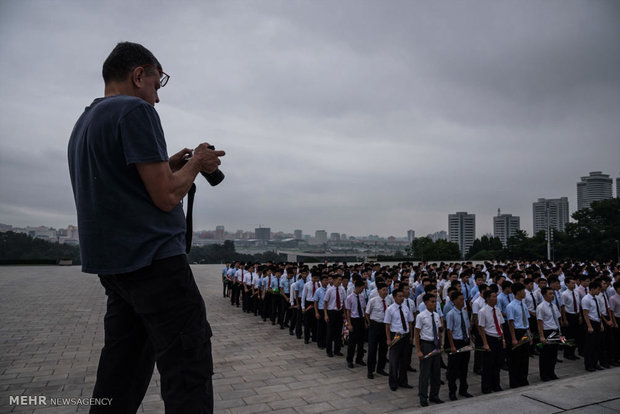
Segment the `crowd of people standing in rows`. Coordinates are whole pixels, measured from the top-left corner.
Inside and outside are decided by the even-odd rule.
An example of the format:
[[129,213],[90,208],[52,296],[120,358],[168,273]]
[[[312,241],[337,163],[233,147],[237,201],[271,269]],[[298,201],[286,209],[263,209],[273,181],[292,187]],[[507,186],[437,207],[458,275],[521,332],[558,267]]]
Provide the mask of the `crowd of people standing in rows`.
[[[419,397],[421,406],[443,402],[439,397],[441,367],[446,368],[450,399],[471,398],[467,381],[471,357],[473,353],[473,373],[481,375],[481,393],[501,392],[500,370],[508,370],[510,388],[528,385],[529,358],[538,356],[540,380],[547,381],[556,380],[555,367],[558,361],[584,359],[584,369],[594,371],[620,366],[620,268],[613,262],[512,262],[507,263],[401,263],[387,267],[375,262],[350,265],[328,262],[310,267],[302,263],[227,263],[222,271],[223,295],[233,305],[287,331],[292,335],[325,350],[327,357],[341,356],[345,341],[347,367],[366,366],[368,379],[386,375],[391,391],[409,387],[408,372],[417,372],[412,364],[414,351],[419,362]],[[448,354],[446,366],[441,353]]]

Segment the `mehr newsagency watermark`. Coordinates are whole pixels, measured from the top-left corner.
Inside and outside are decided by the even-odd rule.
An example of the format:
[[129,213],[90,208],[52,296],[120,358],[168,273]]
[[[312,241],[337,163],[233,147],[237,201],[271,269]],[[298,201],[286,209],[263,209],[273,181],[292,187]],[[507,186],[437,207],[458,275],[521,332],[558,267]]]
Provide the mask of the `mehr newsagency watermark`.
[[9,396],[9,405],[18,406],[107,406],[111,405],[112,398],[75,397],[51,397],[40,395],[29,396],[23,395],[18,396]]

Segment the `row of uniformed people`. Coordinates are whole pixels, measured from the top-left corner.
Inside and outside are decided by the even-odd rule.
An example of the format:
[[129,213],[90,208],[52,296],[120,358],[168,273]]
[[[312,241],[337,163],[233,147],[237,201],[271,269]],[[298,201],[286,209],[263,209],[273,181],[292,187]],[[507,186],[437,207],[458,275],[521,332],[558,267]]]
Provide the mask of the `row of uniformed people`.
[[[326,348],[329,356],[331,353],[331,343],[334,345],[333,352],[340,355],[340,336],[335,334],[340,331],[342,324],[342,310],[346,309],[346,314],[350,329],[350,338],[349,345],[354,351],[357,347],[357,355],[356,362],[363,363],[362,359],[363,355],[363,339],[360,346],[358,334],[365,331],[359,327],[364,325],[364,321],[359,315],[359,310],[364,307],[366,298],[371,297],[367,305],[366,323],[368,323],[368,332],[369,352],[368,363],[369,376],[371,376],[374,370],[375,351],[374,348],[378,348],[378,368],[385,364],[384,352],[381,350],[383,343],[381,336],[380,322],[381,318],[376,314],[376,310],[384,307],[382,302],[380,308],[376,306],[379,298],[384,302],[388,298],[387,291],[387,286],[381,286],[381,289],[374,289],[369,296],[363,282],[357,287],[361,288],[355,290],[356,296],[355,300],[352,295],[348,296],[346,301],[350,302],[348,306],[341,304],[342,298],[346,297],[346,292],[340,284],[339,277],[330,288],[331,293],[327,296],[328,277],[326,276],[321,281],[321,285],[314,293],[320,292],[316,298],[313,294],[311,298],[316,304],[314,304],[306,309],[303,305],[300,309],[307,311],[311,309],[315,314],[313,318],[321,324],[325,321],[328,334],[330,347]],[[542,309],[536,313],[541,313],[540,328],[543,333],[541,339],[545,338],[550,332],[554,330],[553,320],[556,319],[555,327],[560,329],[561,311],[557,305],[558,301],[557,292],[552,289],[545,288],[543,283],[538,284],[536,294],[532,295],[533,288],[529,285],[531,282],[527,280],[528,284],[528,289],[518,289],[516,293],[514,288],[523,285],[503,284],[504,289],[503,294],[512,300],[508,301],[508,305],[503,306],[504,311],[494,308],[498,318],[496,327],[499,325],[502,333],[500,336],[504,343],[506,337],[511,338],[512,342],[518,343],[524,331],[528,329],[531,318],[526,292],[529,292],[530,300],[536,309]],[[500,352],[491,352],[497,349],[497,342],[491,328],[491,332],[486,331],[484,338],[480,333],[480,338],[485,346],[485,348],[489,347],[489,352],[484,355],[485,368],[483,371],[483,392],[489,392],[494,390],[498,390],[499,384],[499,361],[502,361],[502,355],[504,355],[503,346]],[[511,386],[518,386],[527,384],[527,347],[521,346],[521,350],[516,349],[512,352],[508,353],[511,368],[509,373]],[[541,364],[540,370],[542,380],[554,379],[555,375],[552,368],[555,364],[555,357],[551,358],[557,351],[557,346],[553,345],[543,347],[544,355],[540,360]],[[451,355],[449,359],[449,371],[448,378],[462,376],[464,371],[466,379],[466,368],[467,364],[465,364],[465,370],[450,370],[450,361],[455,358],[461,358],[460,363],[463,364],[464,357],[468,357],[470,353],[462,353],[462,355]],[[391,377],[390,382],[391,387],[394,383],[404,386],[408,385],[406,381],[402,381],[402,375],[399,368],[389,370],[394,373],[395,380]],[[548,311],[546,320],[543,314],[548,307],[540,307],[543,301],[547,301],[547,295],[551,302],[555,302],[550,317]],[[482,306],[480,302],[479,292],[473,304],[473,312],[476,318]],[[311,286],[311,282],[306,282],[304,277],[299,276],[296,284],[306,290]],[[567,291],[563,292],[561,296],[566,296],[573,291],[572,281],[569,277]],[[403,301],[407,300],[405,306],[409,309],[414,309],[411,299],[403,297]],[[347,358],[349,364],[351,367],[354,354],[350,348]],[[467,394],[467,386],[462,379],[460,392]],[[321,307],[321,299],[325,299],[326,295],[328,299],[328,303],[327,307]],[[521,314],[510,308],[516,308],[516,302],[522,311]],[[493,284],[490,295],[497,293],[496,286]],[[400,348],[393,346],[389,353],[391,354]],[[410,315],[413,322],[414,312],[406,312],[405,315]],[[431,388],[431,401],[434,397],[434,390],[432,385]],[[513,315],[518,313],[518,318],[508,316],[509,313]],[[475,286],[484,293],[486,285],[482,290],[479,285]],[[421,303],[420,309],[424,310],[425,303]],[[384,369],[378,369],[377,372],[381,373],[385,373]],[[452,399],[454,392],[451,387],[450,394]],[[303,285],[300,285],[299,279],[304,280]],[[558,315],[557,318],[553,318],[554,311]],[[378,294],[385,290],[385,296]],[[448,300],[448,305],[453,304],[453,301]],[[394,361],[399,361],[398,357],[394,357]],[[425,400],[421,394],[421,403]],[[463,312],[467,316],[467,312],[460,311],[462,316]],[[484,343],[484,339],[488,339],[486,345]],[[421,352],[422,345],[417,349]],[[497,303],[497,297],[494,297],[495,303]],[[483,319],[488,322],[491,318]],[[499,358],[494,361],[491,357]],[[321,318],[321,311],[323,311],[323,318]],[[435,372],[434,367],[430,372]],[[527,306],[527,311],[525,305],[521,302],[524,302]],[[504,331],[508,334],[504,337]],[[433,379],[431,379],[431,385],[433,384]],[[427,291],[432,292],[433,288]],[[295,293],[291,293],[292,298]],[[510,329],[505,328],[510,325]],[[320,333],[324,329],[319,329]],[[452,382],[448,385],[452,387]],[[408,347],[409,351],[413,348]],[[426,359],[421,362],[425,363]],[[485,306],[489,305],[485,302]],[[494,345],[493,349],[490,345]],[[552,278],[552,283],[555,283]],[[437,308],[438,311],[442,308]]]

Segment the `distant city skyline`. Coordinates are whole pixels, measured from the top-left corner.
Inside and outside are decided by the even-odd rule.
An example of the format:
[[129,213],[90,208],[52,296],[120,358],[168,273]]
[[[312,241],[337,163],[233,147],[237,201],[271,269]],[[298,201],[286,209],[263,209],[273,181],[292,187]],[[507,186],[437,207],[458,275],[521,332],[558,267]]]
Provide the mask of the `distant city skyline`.
[[21,226],[49,226],[60,228],[77,223],[67,164],[67,143],[72,128],[85,107],[104,93],[100,66],[118,41],[137,41],[151,50],[172,78],[158,93],[160,101],[155,107],[161,119],[169,155],[206,141],[227,152],[220,165],[227,178],[215,188],[198,177],[193,222],[196,229],[230,228],[251,230],[261,226],[313,235],[316,230],[351,235],[377,234],[403,237],[410,228],[419,236],[447,230],[447,215],[462,210],[476,215],[476,235],[493,234],[493,219],[498,208],[520,218],[522,229],[532,235],[532,205],[537,199],[567,197],[572,214],[577,208],[576,182],[593,170],[619,177],[620,83],[620,1],[572,2],[554,0],[534,2],[475,0],[468,2],[342,0],[330,3],[311,1],[288,2],[265,0],[260,2],[198,1],[153,3],[145,0],[93,2],[1,1],[0,6],[0,185],[0,222]]

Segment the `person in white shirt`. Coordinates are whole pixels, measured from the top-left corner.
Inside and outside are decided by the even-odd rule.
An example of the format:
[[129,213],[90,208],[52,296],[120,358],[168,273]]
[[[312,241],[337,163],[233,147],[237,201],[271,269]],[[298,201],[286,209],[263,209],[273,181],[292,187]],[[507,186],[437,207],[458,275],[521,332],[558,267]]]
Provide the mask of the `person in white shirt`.
[[[479,296],[476,300],[472,302],[472,314],[471,318],[472,326],[471,330],[476,348],[481,348],[483,345],[482,339],[478,330],[478,313],[481,308],[487,304],[484,298],[484,293],[488,288],[488,284],[482,284],[478,286],[479,292]],[[479,375],[482,373],[482,363],[484,355],[484,352],[479,350],[475,350],[474,353],[473,372]]]
[[382,281],[376,284],[378,295],[370,300],[366,306],[365,315],[368,326],[368,354],[367,361],[368,379],[374,379],[375,366],[378,374],[386,376],[389,375],[385,371],[387,347],[386,331],[384,322],[386,309],[392,304],[388,302],[387,287]]
[[384,319],[387,340],[386,341],[389,348],[389,386],[392,391],[396,391],[398,387],[409,388],[413,387],[408,384],[407,375],[407,368],[406,359],[408,355],[408,344],[412,344],[412,321],[409,313],[403,305],[404,296],[402,290],[398,289],[393,292],[394,303],[387,308]]
[[481,308],[478,313],[478,329],[485,351],[483,356],[481,385],[482,391],[485,394],[496,391],[502,391],[500,384],[500,372],[503,362],[503,350],[506,346],[505,338],[501,326],[504,322],[501,312],[497,307],[497,293],[490,288],[485,291],[483,296],[486,301],[486,305]]
[[[437,297],[428,293],[422,297],[426,308],[417,315],[415,326],[415,342],[417,351],[417,355],[420,361],[419,392],[420,403],[423,407],[428,405],[428,401],[439,404],[444,402],[438,396],[440,385],[440,355],[438,354],[425,358],[423,357],[435,350],[441,350],[443,328],[440,316],[436,311]],[[430,399],[428,391],[429,378],[430,380]]]
[[[567,339],[572,339],[576,341],[578,349],[583,349],[583,328],[582,323],[580,297],[575,288],[575,278],[570,274],[564,277],[564,284],[566,288],[561,295],[562,302],[564,303],[564,308],[567,321],[567,325],[565,328],[565,335]],[[575,354],[575,347],[565,345],[563,354],[565,359],[572,360],[580,359]]]
[[541,380],[546,381],[553,380],[558,378],[554,372],[557,359],[558,343],[547,343],[547,337],[553,333],[558,336],[560,335],[560,311],[554,302],[555,298],[555,294],[552,288],[545,287],[541,289],[544,301],[537,309],[537,319],[540,336],[540,340],[543,345],[541,354],[539,360],[539,368]]

